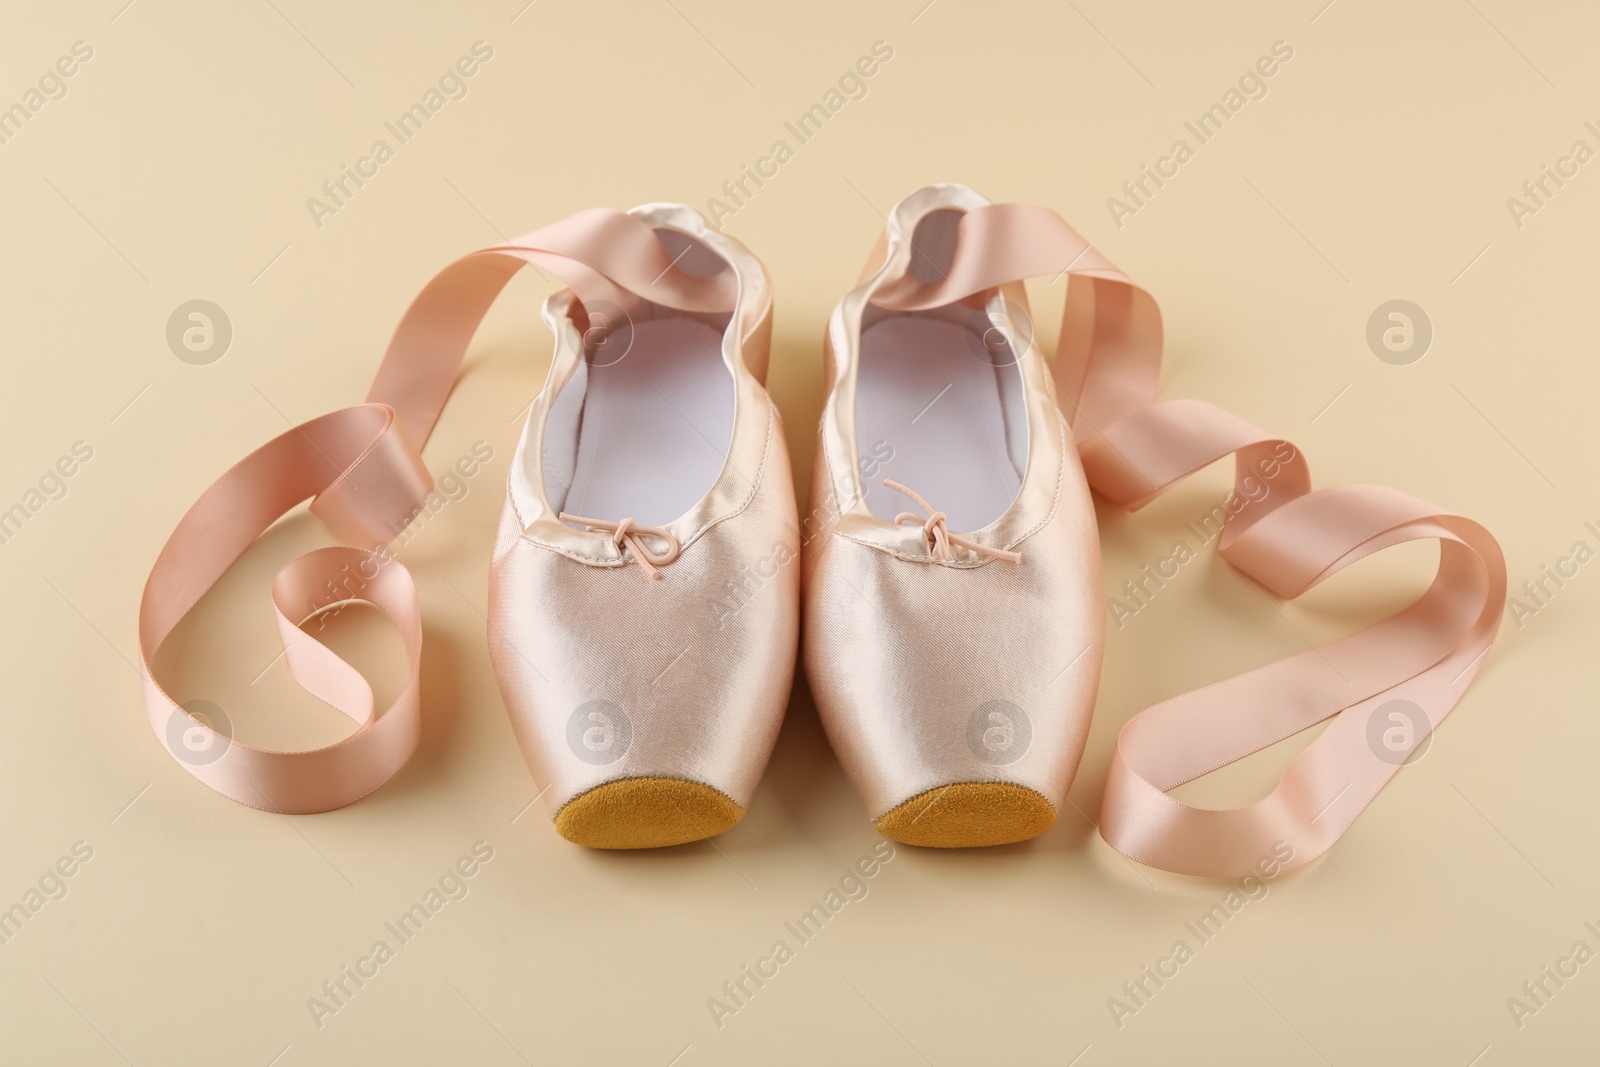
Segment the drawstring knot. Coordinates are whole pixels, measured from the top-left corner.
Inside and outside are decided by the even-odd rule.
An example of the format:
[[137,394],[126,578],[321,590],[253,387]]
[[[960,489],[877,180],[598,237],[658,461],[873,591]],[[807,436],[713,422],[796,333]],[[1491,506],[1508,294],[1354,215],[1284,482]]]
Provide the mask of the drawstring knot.
[[[661,576],[658,568],[668,565],[677,559],[682,549],[676,537],[664,527],[637,525],[632,518],[625,518],[615,522],[582,517],[560,512],[560,521],[584,526],[590,532],[610,533],[612,541],[620,554],[627,550],[624,559],[631,557],[651,580],[660,580]],[[666,543],[666,549],[661,551],[652,550],[645,540],[646,536]]]
[[945,513],[935,510],[921,495],[892,479],[885,479],[883,485],[905,495],[923,510],[923,515],[903,511],[894,518],[897,525],[911,525],[920,527],[935,558],[946,562],[953,559],[951,544],[956,545],[980,556],[1012,563],[1021,562],[1021,553],[986,546],[949,531]]

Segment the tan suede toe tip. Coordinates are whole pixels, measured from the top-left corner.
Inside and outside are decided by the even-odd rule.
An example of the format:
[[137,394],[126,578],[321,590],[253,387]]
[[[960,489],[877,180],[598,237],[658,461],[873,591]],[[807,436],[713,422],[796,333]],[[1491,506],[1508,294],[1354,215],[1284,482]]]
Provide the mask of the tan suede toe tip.
[[722,792],[697,782],[659,777],[640,777],[617,780],[595,787],[570,800],[557,815],[554,823],[561,836],[578,844],[597,849],[633,849],[663,847],[697,841],[720,834],[740,821],[745,810]]
[[908,799],[875,821],[876,829],[886,837],[906,844],[942,848],[978,847],[1011,843],[1035,837],[1053,826],[1057,812],[1041,794],[1017,784],[993,782],[967,782],[932,789]]

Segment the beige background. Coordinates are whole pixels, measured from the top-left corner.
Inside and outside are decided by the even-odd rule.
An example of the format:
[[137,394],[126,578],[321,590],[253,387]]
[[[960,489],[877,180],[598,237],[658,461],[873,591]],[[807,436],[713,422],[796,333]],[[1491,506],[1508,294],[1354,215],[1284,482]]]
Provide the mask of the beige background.
[[[702,206],[881,39],[894,58],[724,226],[766,259],[779,295],[772,387],[805,485],[820,394],[819,336],[895,199],[928,180],[963,180],[991,197],[1053,205],[1162,301],[1170,337],[1164,396],[1204,396],[1290,437],[1309,451],[1319,483],[1382,480],[1484,521],[1503,540],[1514,588],[1600,536],[1595,457],[1594,234],[1600,222],[1600,164],[1587,165],[1519,228],[1505,202],[1600,120],[1593,6],[1469,0],[1190,4],[894,2],[764,5],[658,0],[628,5],[516,0],[423,6],[98,0],[72,5],[9,5],[0,37],[0,107],[16,102],[79,39],[94,55],[0,152],[0,288],[5,347],[0,509],[19,502],[78,440],[94,455],[0,550],[7,716],[0,762],[0,908],[20,902],[78,841],[93,855],[0,951],[0,1060],[33,1063],[988,1063],[1557,1064],[1594,1062],[1600,1042],[1600,962],[1589,963],[1518,1029],[1506,1000],[1600,928],[1593,645],[1600,563],[1589,563],[1520,627],[1509,616],[1483,674],[1422,760],[1399,776],[1329,856],[1250,903],[1120,1030],[1106,1005],[1230,887],[1133,867],[1091,831],[1116,729],[1142,706],[1347,631],[1416,594],[1431,572],[1432,548],[1388,554],[1294,604],[1268,604],[1209,552],[1109,639],[1097,718],[1069,810],[1047,836],[1019,846],[952,855],[901,848],[869,886],[719,1030],[706,1006],[879,841],[827,747],[802,685],[748,819],[722,839],[654,854],[598,855],[557,839],[512,739],[484,647],[485,566],[518,413],[541,383],[548,345],[535,317],[544,282],[521,278],[485,327],[426,457],[439,470],[483,439],[496,459],[399,554],[418,576],[427,615],[423,749],[388,788],[342,812],[289,820],[238,807],[183,775],[148,734],[132,664],[140,583],[172,524],[226,465],[288,424],[361,398],[396,317],[429,274],[455,255],[589,206],[678,199]],[[222,705],[243,740],[302,745],[339,736],[339,718],[295,690],[277,655],[265,588],[276,565],[327,536],[304,515],[276,530],[201,608],[162,670],[173,692]],[[479,39],[494,51],[468,87],[319,230],[305,204]],[[1121,229],[1105,203],[1281,39],[1295,57]],[[469,887],[318,1028],[306,1003],[481,840],[494,850]],[[1226,491],[1227,472],[1215,468],[1137,516],[1104,514],[1106,584],[1119,587]],[[1420,304],[1436,333],[1425,359],[1394,367],[1367,348],[1368,315],[1396,297]],[[169,314],[196,297],[224,308],[235,338],[211,366],[182,363],[164,339]],[[1299,738],[1189,793],[1220,804],[1260,794]],[[382,628],[350,611],[338,643],[378,669],[398,659]]]

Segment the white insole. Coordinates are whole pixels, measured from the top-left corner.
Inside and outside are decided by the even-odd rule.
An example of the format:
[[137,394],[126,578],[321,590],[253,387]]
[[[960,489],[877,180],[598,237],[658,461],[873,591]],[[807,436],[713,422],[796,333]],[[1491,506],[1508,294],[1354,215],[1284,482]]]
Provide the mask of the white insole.
[[[857,383],[856,424],[858,447],[863,459],[867,508],[877,517],[892,522],[898,512],[919,510],[907,497],[881,484],[887,476],[918,492],[935,508],[946,513],[950,530],[971,531],[983,528],[1007,511],[1021,487],[1021,476],[1008,445],[1007,422],[999,375],[1019,373],[1013,365],[997,368],[980,356],[974,336],[960,324],[929,317],[888,317],[864,329]],[[892,458],[880,464],[869,459],[892,450]],[[1026,432],[1025,422],[1012,427],[1013,434]],[[1025,419],[1020,410],[1013,411],[1013,420]]]
[[732,435],[735,402],[733,380],[721,354],[722,334],[710,326],[692,319],[670,318],[638,323],[627,355],[613,364],[588,367],[573,480],[561,510],[581,516],[615,521],[628,516],[643,525],[664,525],[685,513],[710,490],[721,470]]

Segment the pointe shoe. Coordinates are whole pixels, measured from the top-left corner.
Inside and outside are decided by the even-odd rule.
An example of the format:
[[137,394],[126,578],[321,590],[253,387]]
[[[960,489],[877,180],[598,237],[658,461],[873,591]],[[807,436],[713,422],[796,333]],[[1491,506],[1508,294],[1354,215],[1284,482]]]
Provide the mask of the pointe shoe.
[[515,456],[493,557],[490,648],[517,737],[561,836],[598,849],[677,845],[722,833],[742,818],[776,740],[792,683],[798,633],[798,530],[790,465],[778,413],[764,389],[770,337],[771,287],[761,263],[738,242],[708,227],[698,212],[680,205],[646,205],[628,214],[652,230],[662,246],[652,251],[680,283],[679,307],[620,288],[613,299],[582,300],[573,290],[558,291],[542,308],[556,345],[545,386],[533,403]]
[[829,320],[826,348],[828,397],[823,414],[804,552],[803,658],[812,693],[829,739],[880,833],[904,843],[942,847],[993,845],[1032,838],[1054,824],[1083,752],[1097,687],[1103,635],[1098,536],[1091,498],[1069,427],[1057,408],[1049,368],[1032,340],[1025,294],[1019,283],[959,292],[978,250],[960,247],[959,220],[989,202],[963,186],[937,185],[913,193],[891,210],[886,235],[860,284],[841,300]]
[[[153,567],[139,609],[140,644],[147,718],[158,740],[190,775],[239,803],[284,814],[324,812],[356,802],[399,774],[421,739],[422,626],[419,591],[390,543],[440,500],[421,451],[440,417],[477,326],[511,278],[529,264],[568,283],[542,309],[556,342],[546,386],[533,403],[514,459],[490,572],[489,645],[513,726],[561,835],[586,845],[620,849],[678,844],[721,833],[742,818],[775,741],[792,682],[798,630],[798,535],[790,467],[777,411],[764,390],[772,316],[770,286],[760,262],[685,206],[657,204],[624,213],[594,208],[452,261],[422,288],[396,328],[366,401],[316,417],[271,439],[221,476],[182,518]],[[275,521],[310,497],[310,509],[344,544],[306,553],[280,570],[271,590],[288,670],[305,690],[355,722],[355,732],[321,747],[283,752],[233,742],[224,717],[182,706],[162,688],[150,664],[196,602]],[[407,680],[380,715],[367,678],[318,639],[307,623],[353,599],[370,602],[394,621],[410,668]]]

